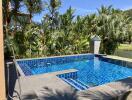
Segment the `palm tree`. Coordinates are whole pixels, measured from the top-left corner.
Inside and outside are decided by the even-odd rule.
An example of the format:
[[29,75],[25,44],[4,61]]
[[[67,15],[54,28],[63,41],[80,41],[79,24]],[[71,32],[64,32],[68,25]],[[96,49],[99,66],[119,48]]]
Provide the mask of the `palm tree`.
[[67,9],[66,13],[62,14],[64,15],[60,15],[61,21],[61,30],[62,28],[67,35],[72,29],[73,20],[75,16],[73,15],[74,13],[74,8],[73,10],[70,6],[69,9]]
[[[5,33],[9,34],[10,30],[12,30],[11,34],[15,35],[13,34],[15,34],[17,29],[18,23],[21,23],[18,25],[22,26],[23,23],[27,23],[28,21],[27,22],[28,14],[23,14],[25,13],[20,12],[20,8],[22,7],[22,1],[24,0],[3,0],[3,17],[4,29]],[[25,21],[21,21],[24,19],[25,19]]]
[[36,14],[41,13],[41,12],[43,8],[42,5],[43,7],[42,2],[41,0],[24,0],[24,3],[26,6],[30,16],[30,24],[32,22],[32,18],[33,14]]
[[58,10],[61,4],[61,1],[59,0],[50,0],[49,4],[48,2],[47,4],[49,13],[49,17],[51,22],[50,27],[53,32],[55,28],[56,29],[58,27],[59,23],[59,14]]
[[126,35],[126,27],[128,23],[128,18],[123,16],[121,11],[117,10],[113,10],[115,9],[110,6],[111,7],[107,7],[109,8],[103,6],[100,10],[98,10],[99,15],[97,21],[98,22],[97,25],[97,34],[101,36],[102,40],[101,46],[102,48],[100,49],[104,52],[101,53],[111,54],[114,53],[114,52],[120,43],[119,38],[121,41],[123,37],[124,39],[124,35]]
[[3,7],[2,11],[3,9],[3,21],[5,28],[4,26],[5,30],[6,35],[7,35],[9,30],[8,29],[11,18],[10,20],[10,11],[11,1],[9,0],[3,0],[2,7],[3,5],[2,9]]

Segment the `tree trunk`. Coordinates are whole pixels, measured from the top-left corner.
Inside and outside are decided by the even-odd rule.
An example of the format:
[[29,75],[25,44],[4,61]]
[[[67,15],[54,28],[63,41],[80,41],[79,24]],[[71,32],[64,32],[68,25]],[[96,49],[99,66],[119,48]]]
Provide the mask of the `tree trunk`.
[[[129,44],[131,44],[132,41],[132,36],[131,35],[129,36]],[[130,33],[131,34],[131,33]]]
[[29,18],[30,16],[30,25],[32,22],[32,10],[31,12],[32,6],[32,1],[30,0],[30,5],[29,3],[30,8],[29,13],[30,13]]
[[9,26],[10,20],[10,15],[9,17],[10,9],[9,8],[10,0],[7,0],[7,2],[6,9],[7,7],[6,16],[7,14],[6,19],[6,37],[9,33],[8,26]]
[[32,13],[30,11],[30,16],[29,14],[30,20],[30,25],[32,22]]

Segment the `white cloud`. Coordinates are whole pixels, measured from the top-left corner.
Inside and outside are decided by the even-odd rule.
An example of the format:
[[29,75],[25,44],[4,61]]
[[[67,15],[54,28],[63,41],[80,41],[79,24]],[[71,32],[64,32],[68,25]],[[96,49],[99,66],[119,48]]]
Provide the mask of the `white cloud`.
[[125,10],[132,9],[132,6],[127,6],[123,8],[120,10]]

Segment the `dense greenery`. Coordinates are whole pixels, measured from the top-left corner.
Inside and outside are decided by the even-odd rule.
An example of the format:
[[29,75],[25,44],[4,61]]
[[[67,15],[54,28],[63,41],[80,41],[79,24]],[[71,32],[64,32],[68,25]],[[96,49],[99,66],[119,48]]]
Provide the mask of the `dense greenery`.
[[[35,0],[35,3],[30,0],[17,0],[8,0],[11,2],[12,10],[9,9],[9,2],[6,2],[6,0],[3,0],[4,27],[5,39],[5,55],[8,56],[12,55],[11,50],[11,48],[9,44],[12,44],[13,49],[14,47],[15,54],[18,58],[29,57],[47,56],[54,55],[63,55],[67,54],[84,53],[90,52],[89,45],[90,40],[91,36],[95,35],[99,35],[101,38],[101,45],[100,52],[103,53],[109,54],[113,54],[120,43],[127,42],[131,43],[132,37],[132,20],[128,13],[123,13],[125,12],[118,9],[111,8],[113,7],[111,6],[107,7],[103,6],[97,10],[98,12],[99,13],[89,14],[85,16],[74,16],[74,14],[75,10],[70,7],[67,10],[64,14],[60,14],[58,9],[61,7],[61,1],[59,0],[50,0],[49,2],[40,0]],[[41,23],[36,23],[32,21],[32,17],[36,14],[42,12],[44,9],[46,13],[43,16]],[[20,10],[19,10],[21,6],[26,6],[29,13],[26,17],[22,13],[20,17],[17,13],[21,13]]]

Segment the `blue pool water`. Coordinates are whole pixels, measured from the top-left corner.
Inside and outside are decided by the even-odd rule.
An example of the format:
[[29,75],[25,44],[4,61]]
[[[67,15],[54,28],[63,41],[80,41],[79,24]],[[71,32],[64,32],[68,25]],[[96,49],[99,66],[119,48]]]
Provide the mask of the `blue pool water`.
[[127,67],[127,65],[125,66],[120,64],[118,64],[122,62],[113,63],[108,61],[110,60],[103,59],[103,60],[99,57],[95,57],[95,55],[80,55],[76,56],[69,56],[65,57],[49,58],[40,59],[30,60],[17,61],[17,62],[22,70],[23,70],[24,74],[28,76],[28,75],[32,75],[46,73],[60,71],[70,69],[76,69],[78,70],[77,75],[77,80],[78,80],[85,84],[91,86],[89,85],[96,86],[101,85],[107,83],[132,76],[132,68]]

